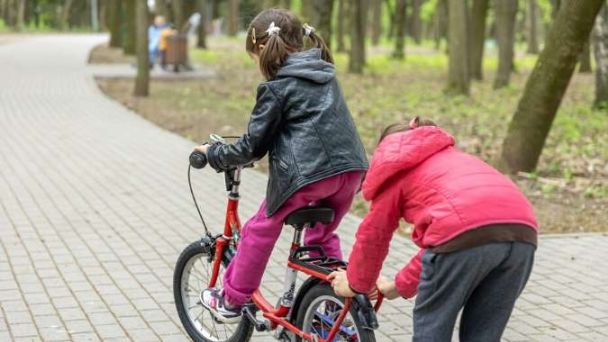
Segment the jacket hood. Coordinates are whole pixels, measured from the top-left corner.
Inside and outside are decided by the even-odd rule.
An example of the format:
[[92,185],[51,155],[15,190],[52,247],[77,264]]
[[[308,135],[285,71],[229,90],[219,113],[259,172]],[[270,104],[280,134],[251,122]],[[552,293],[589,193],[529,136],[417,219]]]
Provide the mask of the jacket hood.
[[385,182],[396,174],[413,168],[441,150],[454,145],[454,138],[442,129],[432,126],[423,126],[408,131],[391,134],[385,137],[375,150],[368,173],[362,187],[363,196],[368,201],[374,198],[382,187]]
[[295,77],[312,81],[316,83],[324,84],[327,83],[335,78],[335,69],[334,65],[325,61],[321,57],[321,50],[317,48],[313,48],[308,50],[290,54],[280,70],[277,74],[277,77]]

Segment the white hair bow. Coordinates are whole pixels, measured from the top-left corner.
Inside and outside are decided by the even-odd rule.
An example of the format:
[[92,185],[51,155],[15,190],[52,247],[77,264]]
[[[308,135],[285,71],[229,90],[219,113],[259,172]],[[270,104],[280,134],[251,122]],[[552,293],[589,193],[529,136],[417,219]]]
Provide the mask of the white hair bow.
[[314,31],[315,33],[315,28],[306,23],[303,25],[305,36],[310,36]]
[[279,28],[281,27],[276,26],[274,22],[271,22],[271,23],[266,31],[267,34],[270,35],[278,35],[281,29]]

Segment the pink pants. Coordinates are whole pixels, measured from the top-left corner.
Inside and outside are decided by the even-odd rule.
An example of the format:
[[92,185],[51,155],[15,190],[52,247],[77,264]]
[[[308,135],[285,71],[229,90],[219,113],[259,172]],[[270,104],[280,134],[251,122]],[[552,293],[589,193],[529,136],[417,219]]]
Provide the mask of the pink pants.
[[274,246],[281,232],[285,218],[291,213],[313,202],[333,208],[335,212],[335,218],[333,222],[327,225],[320,225],[312,229],[307,229],[304,236],[305,245],[320,245],[328,256],[342,258],[339,238],[335,233],[336,228],[351,206],[353,198],[360,186],[363,176],[363,172],[348,172],[319,181],[304,187],[291,196],[276,213],[269,217],[265,216],[266,200],[262,203],[257,213],[247,221],[243,228],[237,254],[228,266],[224,275],[224,294],[229,303],[233,305],[242,305],[249,301],[254,291],[259,287],[265,269]]

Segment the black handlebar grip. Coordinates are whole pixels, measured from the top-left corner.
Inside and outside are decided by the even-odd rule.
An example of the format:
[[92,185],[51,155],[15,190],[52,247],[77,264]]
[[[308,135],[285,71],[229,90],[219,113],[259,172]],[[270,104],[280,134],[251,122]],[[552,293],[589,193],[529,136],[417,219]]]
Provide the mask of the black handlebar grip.
[[204,168],[207,164],[207,158],[205,154],[198,151],[194,151],[190,154],[189,161],[190,165],[194,168],[196,169],[200,169]]

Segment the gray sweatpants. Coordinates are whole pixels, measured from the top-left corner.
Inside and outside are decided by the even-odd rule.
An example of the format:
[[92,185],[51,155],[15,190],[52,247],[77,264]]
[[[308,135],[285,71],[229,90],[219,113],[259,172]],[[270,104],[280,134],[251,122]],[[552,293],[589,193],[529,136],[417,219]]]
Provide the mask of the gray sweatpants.
[[517,298],[524,288],[531,272],[534,259],[535,246],[526,243],[512,242],[494,243],[456,252],[443,254],[435,254],[427,250],[422,257],[422,272],[413,314],[414,326],[414,334],[413,341],[450,341],[458,314],[463,308],[460,324],[459,336],[461,341],[478,341],[488,342],[499,341],[508,321]]

